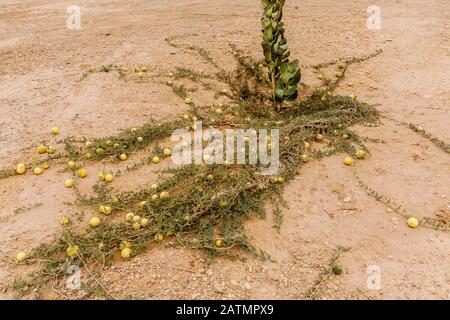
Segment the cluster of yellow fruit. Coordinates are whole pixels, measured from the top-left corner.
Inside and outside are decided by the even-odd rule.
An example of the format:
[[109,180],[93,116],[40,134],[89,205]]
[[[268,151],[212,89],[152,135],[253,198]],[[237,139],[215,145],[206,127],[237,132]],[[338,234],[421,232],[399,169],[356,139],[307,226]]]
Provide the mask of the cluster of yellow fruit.
[[121,257],[125,260],[130,259],[132,254],[131,243],[128,241],[122,241],[120,245],[121,253]]
[[128,213],[127,213],[125,217],[126,221],[132,224],[132,228],[136,230],[139,230],[140,228],[144,228],[148,226],[149,222],[150,221],[146,218],[142,218],[138,215],[133,214],[135,213],[130,212]]
[[100,205],[98,209],[99,212],[104,214],[106,215],[110,215],[112,212],[112,208],[110,206]]
[[56,152],[56,149],[52,146],[39,145],[37,148],[38,155],[39,154],[46,154],[44,153],[52,154]]
[[285,181],[284,177],[280,176],[276,176],[278,177],[273,178],[273,182],[276,183],[281,184],[285,182]]
[[[366,155],[365,151],[362,150],[358,150],[356,153],[357,160],[358,159],[363,159],[367,156]],[[353,159],[350,157],[346,157],[344,160],[344,164],[349,166],[353,164]]]
[[[163,155],[166,157],[172,156],[170,155],[172,154],[170,149],[166,148],[163,151]],[[160,163],[160,158],[158,156],[154,156],[151,161],[153,164],[157,164]]]
[[[159,195],[156,193],[151,196],[151,201],[154,202],[158,201],[159,200],[167,200],[171,197],[170,196],[169,192],[165,191],[164,191],[159,194]],[[151,190],[155,190],[159,187],[155,184],[151,186]]]
[[100,171],[102,172],[99,172],[98,177],[101,181],[110,182],[112,182],[114,178],[113,174],[109,173],[107,174],[106,175],[104,171]]
[[64,217],[60,220],[60,224],[63,226],[67,226],[66,225],[70,224],[70,219],[68,217]]
[[25,173],[26,171],[26,165],[23,163],[19,163],[16,167],[15,172],[16,170],[16,173],[21,175]]

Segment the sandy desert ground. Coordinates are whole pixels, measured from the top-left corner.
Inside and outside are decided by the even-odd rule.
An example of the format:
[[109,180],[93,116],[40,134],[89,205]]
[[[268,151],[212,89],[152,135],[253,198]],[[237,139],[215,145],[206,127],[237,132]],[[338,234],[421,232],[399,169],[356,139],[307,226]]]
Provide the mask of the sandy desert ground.
[[[234,67],[228,44],[232,43],[251,56],[260,57],[260,1],[214,0],[149,1],[77,0],[82,12],[81,30],[66,29],[68,1],[32,0],[1,0],[0,7],[0,168],[9,167],[20,161],[36,158],[35,145],[50,139],[49,130],[55,126],[61,128],[60,136],[93,137],[117,133],[119,128],[139,126],[153,119],[161,120],[186,111],[187,107],[167,86],[155,83],[125,82],[108,73],[95,73],[80,82],[80,75],[91,65],[146,65],[162,72],[176,65],[209,72],[209,68],[199,56],[182,46],[172,47],[164,39],[173,35],[181,43],[193,43],[208,50],[214,59],[230,71]],[[256,246],[268,252],[274,261],[263,261],[250,255],[246,261],[217,260],[207,266],[201,251],[155,246],[133,259],[107,268],[100,280],[113,297],[140,299],[301,299],[315,285],[337,246],[350,247],[339,259],[343,275],[332,275],[323,280],[314,297],[318,299],[450,299],[450,238],[448,232],[425,228],[409,229],[403,218],[365,193],[358,185],[350,169],[342,165],[342,154],[309,163],[298,172],[298,178],[286,186],[285,195],[289,207],[284,210],[284,221],[279,231],[275,230],[270,214],[265,220],[253,219],[245,227]],[[368,1],[289,0],[285,10],[286,33],[292,54],[306,66],[343,57],[360,56],[383,48],[383,54],[352,67],[337,93],[357,95],[359,99],[376,105],[383,116],[380,126],[355,128],[360,134],[386,143],[367,142],[371,157],[357,165],[360,176],[369,185],[399,203],[411,214],[418,217],[434,217],[438,212],[450,214],[450,156],[424,137],[390,119],[420,124],[430,133],[450,144],[450,5],[448,0],[377,0],[382,12],[382,29],[377,32],[366,27]],[[61,229],[59,218],[74,212],[74,195],[62,183],[68,173],[52,167],[41,176],[14,176],[0,181],[0,248],[9,255],[56,239]],[[32,267],[12,264],[3,256],[0,262],[0,298],[14,298],[14,293],[7,285],[16,277],[30,271]],[[151,182],[155,175],[152,171],[167,164],[161,164],[114,180],[114,188],[128,191],[135,185]],[[369,291],[367,284],[369,266],[378,266],[381,271],[381,289]],[[49,290],[42,297],[52,299],[83,298],[83,292]],[[191,94],[199,104],[214,103],[214,96],[199,90]],[[319,85],[312,69],[304,66],[302,82],[311,86]],[[85,191],[94,183],[96,174],[91,174],[86,180]],[[100,163],[88,169],[94,173],[104,164]],[[87,210],[85,220],[93,215]]]

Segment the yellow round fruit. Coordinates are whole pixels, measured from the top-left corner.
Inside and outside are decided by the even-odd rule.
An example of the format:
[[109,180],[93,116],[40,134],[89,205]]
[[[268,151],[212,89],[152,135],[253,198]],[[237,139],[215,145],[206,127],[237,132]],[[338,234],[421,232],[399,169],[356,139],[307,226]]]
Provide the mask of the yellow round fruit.
[[307,163],[309,160],[309,156],[305,154],[302,154],[301,156],[301,160],[305,163]]
[[106,215],[110,215],[112,212],[112,208],[109,206],[104,206],[104,211],[102,212]]
[[142,137],[138,137],[137,140],[140,144],[141,143],[144,141]]
[[67,188],[69,188],[73,187],[74,183],[74,180],[72,179],[66,179],[64,183]]
[[69,161],[67,165],[68,169],[71,170],[75,170],[76,168],[76,163],[73,161]]
[[124,161],[127,160],[127,155],[125,154],[121,154],[120,156],[120,160]]
[[356,157],[359,159],[364,159],[366,155],[365,151],[361,150],[358,150],[356,153]]
[[157,190],[158,188],[158,184],[152,184],[150,188],[152,190]]
[[417,228],[419,224],[419,222],[417,218],[412,217],[407,220],[407,225],[411,228]]
[[207,176],[207,180],[211,181],[214,180],[214,175],[211,174]]
[[107,140],[106,143],[106,145],[110,146],[112,143],[112,141],[111,140]]
[[310,148],[310,144],[309,143],[305,141],[304,144],[305,149],[309,149]]
[[69,257],[73,257],[77,256],[77,255],[79,251],[79,247],[76,245],[72,246],[70,246],[68,247],[66,252]]
[[165,192],[161,192],[160,197],[161,200],[165,200],[169,199],[170,196],[168,192],[164,191]]
[[138,230],[142,227],[141,226],[139,222],[134,222],[136,223],[133,223],[132,227],[134,230]]
[[144,207],[147,203],[147,201],[141,201],[140,203],[140,207]]
[[339,69],[343,69],[347,66],[346,63],[340,63],[338,66]]
[[33,171],[35,175],[39,175],[43,173],[43,172],[42,168],[38,167],[35,167]]
[[229,200],[221,200],[219,204],[222,208],[228,207],[230,204],[231,203],[227,201]]
[[132,254],[132,250],[129,248],[123,248],[121,251],[121,257],[126,260],[126,259],[130,259]]
[[85,146],[88,148],[92,147],[93,143],[90,141],[86,141]]
[[101,170],[98,174],[99,181],[100,180],[104,180],[105,178],[105,173],[102,171]]
[[324,79],[324,75],[323,74],[319,74],[317,78],[320,80],[323,80]]
[[87,170],[83,168],[79,170],[78,169],[77,175],[81,178],[85,178],[88,174]]
[[60,131],[59,132],[59,128],[55,127],[54,126],[51,130],[51,133],[54,135],[58,135]]
[[20,263],[26,260],[27,258],[27,254],[24,252],[19,252],[16,257],[16,261],[19,263]]
[[97,154],[100,155],[104,154],[104,149],[102,148],[97,148],[96,151]]
[[164,156],[171,156],[171,150],[169,148],[165,148],[163,151]]
[[98,249],[100,250],[104,249],[105,246],[103,242],[100,242],[98,245]]
[[189,49],[195,49],[195,44],[189,43],[188,46]]
[[124,74],[125,73],[129,72],[129,68],[126,67],[122,67],[121,70]]
[[49,146],[47,149],[47,153],[52,154],[56,152],[56,150],[53,146]]
[[104,205],[100,205],[98,209],[98,210],[100,213],[104,213],[105,211],[105,206]]
[[161,161],[160,160],[159,157],[156,156],[152,158],[152,163],[157,164]]
[[90,159],[92,156],[92,154],[90,153],[86,153],[85,156],[86,159]]
[[215,110],[216,115],[217,114],[222,114],[222,109],[218,108]]
[[37,152],[40,154],[42,154],[47,153],[47,147],[43,145],[39,145],[37,148]]
[[137,132],[137,128],[133,127],[133,129],[132,127],[130,131],[133,133]]
[[275,182],[278,183],[282,184],[282,183],[286,182],[285,181],[284,177],[280,176],[279,176],[275,178]]
[[156,234],[154,238],[156,240],[154,241],[161,242],[164,240],[164,235],[160,234]]
[[322,134],[317,134],[316,136],[316,140],[319,141],[323,141],[324,138]]
[[142,227],[146,227],[149,223],[149,220],[146,218],[142,218],[144,219],[141,219],[140,223]]
[[416,129],[417,131],[422,133],[423,131],[424,133],[424,130],[422,126],[418,125],[417,127],[416,125]]
[[88,71],[91,73],[94,73],[98,70],[94,67],[90,67],[89,69],[88,67]]
[[26,171],[26,167],[24,163],[19,163],[16,167],[16,173],[19,174],[24,174]]
[[117,149],[118,148],[120,147],[120,144],[116,143],[112,146]]
[[138,215],[134,215],[132,219],[132,222],[140,222],[141,221],[141,217]]
[[341,72],[336,72],[335,76],[337,77],[335,78],[343,78],[343,73]]
[[64,226],[65,225],[71,224],[70,223],[70,222],[69,218],[65,217],[64,217],[60,220],[60,224]]
[[141,68],[141,72],[147,72],[148,70],[149,69],[145,66]]
[[104,178],[105,181],[108,182],[112,182],[114,178],[112,174],[106,174]]
[[90,219],[89,225],[94,228],[99,226],[101,222],[100,218],[96,217],[94,217]]
[[127,213],[125,217],[126,219],[126,221],[131,222],[133,221],[134,213],[130,212],[131,213]]
[[186,97],[184,101],[186,105],[187,104],[189,104],[187,105],[192,104],[192,99],[188,97],[187,98]]
[[218,239],[215,241],[215,246],[219,248],[222,247],[223,243],[222,240]]
[[152,195],[151,199],[154,203],[155,202],[159,200],[159,198],[158,194],[153,194],[155,195]]
[[344,164],[347,165],[352,165],[353,163],[353,159],[350,157],[346,157],[344,160]]

